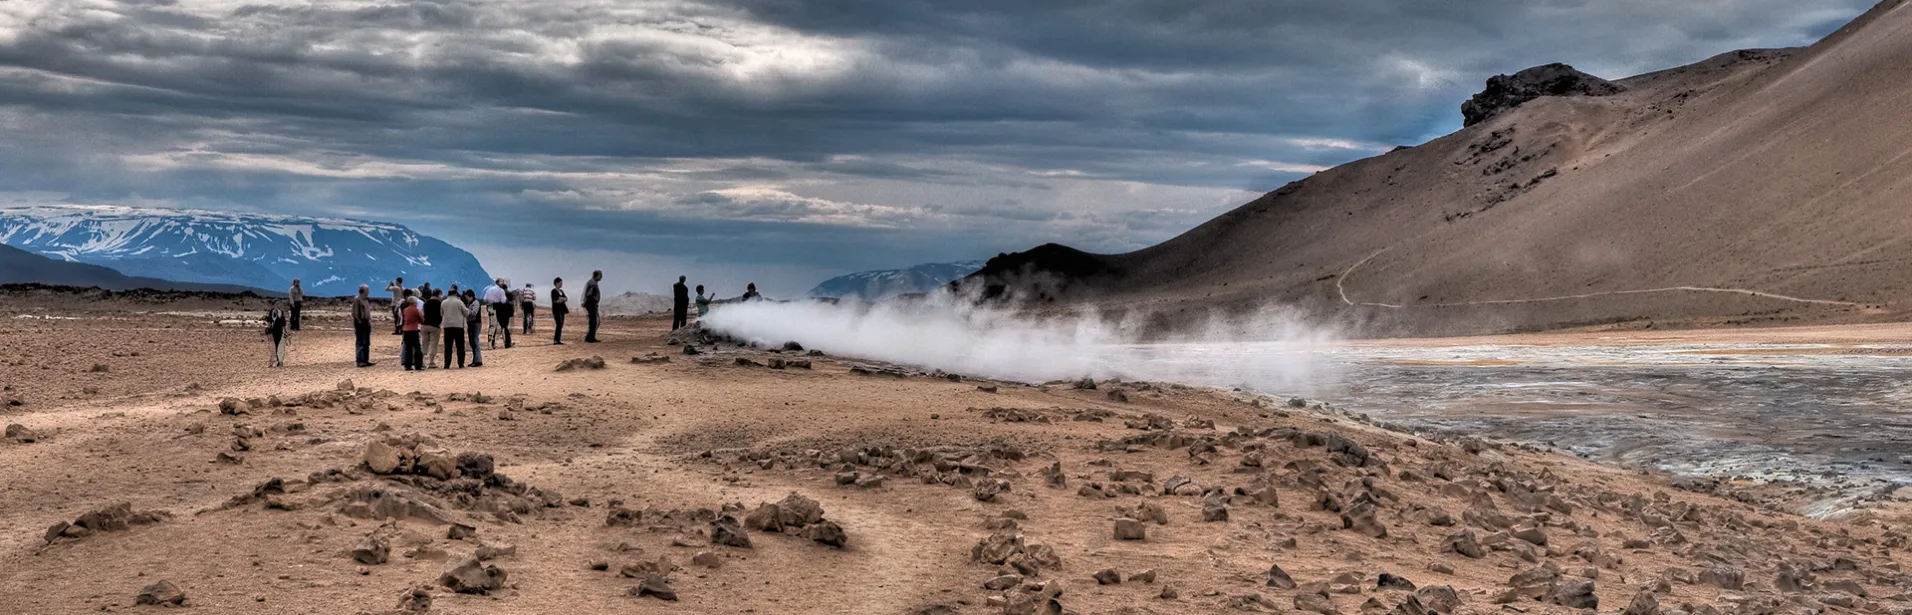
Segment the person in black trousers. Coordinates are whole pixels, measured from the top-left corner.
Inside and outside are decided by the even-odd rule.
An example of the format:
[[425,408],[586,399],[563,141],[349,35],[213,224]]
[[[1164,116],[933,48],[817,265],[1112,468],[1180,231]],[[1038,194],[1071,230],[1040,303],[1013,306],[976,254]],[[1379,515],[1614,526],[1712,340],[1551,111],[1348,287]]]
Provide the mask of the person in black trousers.
[[371,331],[372,322],[371,303],[369,296],[369,286],[361,283],[357,295],[352,302],[352,319],[355,338],[356,356],[356,365],[361,368],[376,365],[370,359]]
[[687,319],[690,301],[688,288],[686,284],[686,277],[681,275],[673,287],[673,316],[672,331],[687,326]]
[[290,331],[300,331],[302,327],[302,306],[305,298],[299,279],[293,279],[288,294],[288,299],[290,303]]
[[464,327],[467,321],[466,306],[456,293],[444,298],[440,305],[440,321],[442,330],[444,359],[442,366],[446,370],[453,368],[454,348],[458,368],[465,368],[465,353],[466,335]]
[[584,341],[588,343],[598,343],[597,334],[600,319],[599,314],[600,291],[599,284],[602,279],[602,270],[594,270],[591,280],[587,281],[582,305],[586,308],[588,322],[587,333]]
[[554,278],[553,287],[550,293],[552,317],[554,321],[554,332],[553,341],[554,345],[563,345],[562,338],[562,330],[568,310],[567,296],[562,289],[562,278]]

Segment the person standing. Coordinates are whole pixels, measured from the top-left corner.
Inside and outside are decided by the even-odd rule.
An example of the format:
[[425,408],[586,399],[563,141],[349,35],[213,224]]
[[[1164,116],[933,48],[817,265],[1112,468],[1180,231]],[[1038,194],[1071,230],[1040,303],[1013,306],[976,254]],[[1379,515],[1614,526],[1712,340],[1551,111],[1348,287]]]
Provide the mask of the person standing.
[[762,296],[758,292],[754,283],[749,283],[747,286],[747,292],[741,296],[741,302],[749,302],[762,300]]
[[[466,306],[455,293],[444,298],[441,303],[439,325],[442,330],[444,359],[442,365],[443,369],[451,369],[453,365],[454,347],[456,350],[457,366],[462,369],[466,366],[465,355],[466,336],[464,328],[467,322]],[[427,348],[428,352],[436,349]]]
[[304,297],[300,279],[295,278],[288,292],[288,298],[290,305],[290,331],[300,331],[302,324],[301,314]]
[[537,295],[531,283],[526,283],[524,287],[519,293],[518,301],[521,314],[523,328],[522,333],[528,335],[532,333],[534,321],[535,303]]
[[696,300],[697,315],[700,320],[708,314],[713,300],[715,296],[714,292],[706,297],[704,285],[698,285],[696,288]]
[[583,300],[583,305],[587,313],[587,334],[584,341],[588,343],[598,343],[597,335],[600,319],[599,306],[601,297],[599,287],[602,277],[602,270],[594,270],[591,279],[586,282]]
[[372,320],[372,309],[368,285],[360,284],[357,295],[352,300],[351,309],[356,351],[356,366],[362,368],[376,365],[370,359],[371,332]]
[[429,369],[437,366],[436,355],[440,344],[442,291],[434,289],[425,292],[423,301],[421,335],[421,347],[425,352],[425,367]]
[[470,289],[466,289],[463,293],[463,303],[467,306],[466,313],[466,332],[472,357],[469,367],[483,367],[482,359],[480,337],[484,329],[483,310],[477,301],[476,293]]
[[690,303],[689,290],[686,284],[686,277],[681,275],[673,286],[673,314],[672,331],[684,327],[688,322],[688,312]]
[[423,311],[414,291],[407,289],[401,316],[402,345],[401,354],[401,361],[406,371],[418,371],[424,369],[423,349],[420,342],[420,332],[423,321]]
[[289,341],[288,320],[287,314],[276,305],[270,307],[265,319],[265,328],[264,332],[272,345],[272,355],[268,363],[269,367],[284,368],[284,362]]
[[562,338],[562,330],[565,318],[568,313],[567,295],[562,289],[562,278],[554,278],[553,287],[550,293],[551,310],[554,326],[553,345],[563,345]]
[[504,347],[508,349],[512,347],[513,304],[515,300],[514,294],[509,289],[507,280],[503,278],[497,278],[493,286],[487,287],[484,292],[483,299],[484,303],[493,309],[494,325],[501,328],[504,341]]
[[393,335],[402,335],[402,312],[404,305],[405,294],[407,290],[404,284],[404,279],[400,277],[387,284],[386,291],[392,294],[391,310],[394,326]]

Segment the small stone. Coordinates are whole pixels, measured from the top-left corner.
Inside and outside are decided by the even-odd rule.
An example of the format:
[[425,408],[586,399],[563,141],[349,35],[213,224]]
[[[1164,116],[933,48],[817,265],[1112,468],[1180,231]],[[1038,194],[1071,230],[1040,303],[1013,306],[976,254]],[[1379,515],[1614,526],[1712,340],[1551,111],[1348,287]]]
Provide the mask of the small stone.
[[136,598],[136,605],[182,606],[186,598],[185,592],[169,581],[161,580],[140,590]]
[[703,551],[698,553],[691,558],[691,563],[697,566],[714,569],[719,568],[723,565],[722,557],[713,552],[707,551]]
[[458,593],[482,595],[503,588],[508,573],[494,565],[484,565],[475,557],[468,556],[464,558],[450,562],[441,574],[437,583]]
[[376,565],[385,563],[389,559],[390,549],[389,543],[385,538],[374,532],[363,537],[350,553],[354,560],[366,565]]
[[1548,593],[1548,600],[1552,603],[1571,608],[1586,609],[1593,609],[1598,607],[1598,599],[1595,593],[1595,583],[1592,579],[1564,578],[1556,582]]
[[446,537],[450,540],[463,540],[471,538],[476,535],[476,527],[458,523],[454,523],[449,526]]
[[677,594],[662,574],[651,574],[642,579],[639,585],[633,588],[631,592],[634,596],[643,597],[647,596],[667,601],[674,601],[678,600]]
[[1164,585],[1158,595],[1159,599],[1172,600],[1176,599],[1180,596],[1177,590],[1173,585]]
[[713,544],[744,548],[751,548],[752,544],[744,529],[734,516],[726,514],[721,516],[712,522],[711,540]]
[[1411,581],[1405,578],[1384,572],[1379,574],[1376,585],[1377,589],[1389,589],[1413,591],[1417,588]]
[[1301,611],[1316,613],[1323,615],[1339,615],[1339,611],[1328,597],[1318,593],[1306,592],[1296,593],[1293,600],[1294,608]]
[[1298,585],[1294,579],[1277,564],[1272,565],[1267,575],[1266,586],[1282,589],[1295,589]]
[[841,548],[847,543],[847,536],[839,524],[827,520],[822,520],[805,527],[802,536],[818,543],[837,548]]
[[1651,590],[1638,592],[1627,607],[1621,615],[1660,615],[1660,605]]
[[1093,577],[1099,585],[1107,585],[1118,584],[1122,582],[1122,577],[1115,569],[1104,569],[1094,573]]
[[1146,540],[1146,530],[1144,524],[1137,520],[1125,517],[1116,519],[1114,525],[1114,538],[1118,540]]
[[1443,543],[1445,549],[1473,559],[1480,559],[1486,557],[1486,551],[1479,545],[1472,530],[1465,530],[1448,536]]
[[36,434],[21,424],[10,424],[5,427],[4,435],[5,439],[11,440],[22,443],[31,443],[36,442],[38,438]]
[[1153,569],[1148,569],[1129,575],[1127,581],[1133,583],[1152,583],[1156,580],[1157,572]]
[[982,586],[986,589],[999,591],[1009,589],[1021,585],[1024,577],[1014,574],[1005,574],[993,578],[985,582]]

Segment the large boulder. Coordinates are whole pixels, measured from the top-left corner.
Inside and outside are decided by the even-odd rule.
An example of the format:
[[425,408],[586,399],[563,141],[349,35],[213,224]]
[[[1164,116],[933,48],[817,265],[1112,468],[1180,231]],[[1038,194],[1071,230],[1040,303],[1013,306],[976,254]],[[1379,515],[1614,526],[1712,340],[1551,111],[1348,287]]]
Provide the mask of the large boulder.
[[1625,92],[1624,87],[1596,76],[1582,72],[1566,64],[1554,63],[1526,69],[1510,75],[1497,75],[1487,80],[1485,90],[1475,95],[1461,106],[1465,126],[1471,126],[1486,121],[1522,104],[1544,96],[1606,96]]

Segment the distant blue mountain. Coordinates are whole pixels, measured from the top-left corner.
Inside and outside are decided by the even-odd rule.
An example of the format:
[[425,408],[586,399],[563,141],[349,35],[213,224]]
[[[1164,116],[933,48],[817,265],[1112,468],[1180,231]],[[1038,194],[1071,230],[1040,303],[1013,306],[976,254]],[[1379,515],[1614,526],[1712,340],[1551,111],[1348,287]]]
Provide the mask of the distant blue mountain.
[[979,270],[985,265],[985,261],[961,261],[963,262],[925,264],[903,269],[858,272],[828,279],[809,291],[812,297],[853,298],[872,301],[897,295],[928,292]]
[[0,209],[0,243],[55,259],[106,266],[126,275],[184,282],[237,285],[283,292],[298,277],[308,295],[352,295],[360,283],[371,284],[378,293],[393,276],[443,287],[451,284],[482,285],[492,279],[472,254],[440,240],[416,233],[400,225],[355,220],[113,206],[32,206]]

